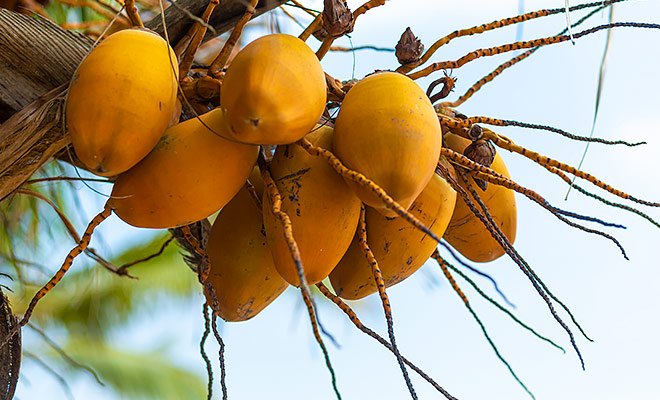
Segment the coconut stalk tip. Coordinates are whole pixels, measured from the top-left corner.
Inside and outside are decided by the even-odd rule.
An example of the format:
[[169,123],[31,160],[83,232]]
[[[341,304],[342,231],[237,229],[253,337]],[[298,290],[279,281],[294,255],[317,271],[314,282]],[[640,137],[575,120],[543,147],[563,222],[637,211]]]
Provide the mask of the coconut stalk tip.
[[326,33],[336,38],[351,32],[353,29],[353,16],[345,1],[341,0],[324,0],[324,4],[322,28],[324,29]]
[[403,65],[410,64],[418,62],[424,50],[424,46],[419,38],[415,36],[410,27],[407,27],[403,34],[401,36],[395,48],[395,54],[400,64]]

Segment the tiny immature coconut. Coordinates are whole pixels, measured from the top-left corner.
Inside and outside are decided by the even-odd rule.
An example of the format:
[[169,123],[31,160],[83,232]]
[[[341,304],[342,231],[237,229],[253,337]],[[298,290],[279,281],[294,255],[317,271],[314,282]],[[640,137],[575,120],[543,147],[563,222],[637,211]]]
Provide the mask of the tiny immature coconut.
[[[291,220],[293,235],[298,245],[307,283],[311,285],[321,281],[328,276],[347,250],[356,231],[360,212],[360,201],[336,172],[321,158],[312,156],[295,143],[287,146],[278,146],[270,166],[271,173],[282,198],[282,210],[288,214]],[[299,286],[299,277],[289,249],[284,238],[283,227],[278,218],[272,214],[270,198],[264,194],[263,206],[266,234],[273,256],[276,268],[280,275],[292,285]],[[313,144],[331,151],[332,127],[322,126],[305,137]]]
[[175,112],[177,95],[178,68],[173,68],[171,63],[176,63],[177,58],[170,46],[157,34],[141,29],[127,29],[113,34],[96,46],[82,62],[72,78],[66,101],[66,122],[76,155],[93,173],[103,176],[111,176],[119,174],[134,166],[152,150],[169,124]]
[[221,92],[221,105],[226,111],[231,138],[244,143],[261,144],[286,144],[295,142],[305,136],[315,125],[323,113],[326,102],[326,92],[325,75],[319,61],[313,51],[301,40],[296,37],[284,34],[272,34],[257,39],[246,46],[238,53],[226,71]]
[[[366,207],[367,242],[377,261],[387,288],[404,280],[418,270],[431,255],[438,245],[436,241],[400,217],[392,218],[385,217],[372,208]],[[371,268],[361,248],[357,232],[348,250],[337,266],[330,275],[330,281],[337,295],[347,300],[356,300],[378,291]],[[442,177],[434,174],[426,187],[408,210],[438,236],[442,236],[451,218],[456,200],[456,193]],[[453,168],[448,164],[448,168]]]
[[[235,143],[222,138],[218,134],[225,127],[223,110],[215,109],[197,118],[193,118],[169,128],[149,155],[134,167],[119,176],[115,182],[109,203],[116,214],[123,220],[133,226],[149,228],[170,228],[194,222],[207,217],[227,204],[242,187],[254,167],[258,153],[258,146]],[[210,131],[207,126],[216,132]]]
[[[435,110],[423,90],[410,78],[396,72],[380,72],[362,79],[349,91],[343,101],[335,123],[333,144],[334,152],[347,167],[361,173],[381,187],[404,208],[408,209],[430,180],[437,164],[442,142],[441,129]],[[386,216],[392,217],[397,216],[372,192],[352,182],[347,182],[364,203]]]
[[[214,289],[218,307],[217,311],[220,317],[227,321],[243,321],[252,318],[278,297],[288,285],[275,269],[271,252],[268,246],[263,223],[262,211],[256,200],[244,186],[229,203],[221,210],[212,227],[206,248],[210,263],[209,282]],[[258,175],[251,174],[250,180],[258,194],[263,194],[263,183]],[[206,296],[211,305],[213,300],[207,291]]]
[[[463,256],[474,262],[487,262],[495,260],[505,253],[499,243],[494,239],[478,217],[473,214],[461,196],[458,196],[452,218],[444,235],[444,239]],[[515,240],[517,227],[517,210],[513,190],[494,184],[488,184],[486,190],[477,189],[476,191],[484,202],[494,220],[507,238],[512,244]],[[446,146],[461,154],[472,141],[448,132],[444,137]],[[507,177],[511,177],[499,153],[496,153],[490,168]],[[461,187],[466,188],[466,182],[459,176],[457,181]],[[467,174],[475,188],[474,179]],[[480,209],[475,200],[471,198],[473,202]]]

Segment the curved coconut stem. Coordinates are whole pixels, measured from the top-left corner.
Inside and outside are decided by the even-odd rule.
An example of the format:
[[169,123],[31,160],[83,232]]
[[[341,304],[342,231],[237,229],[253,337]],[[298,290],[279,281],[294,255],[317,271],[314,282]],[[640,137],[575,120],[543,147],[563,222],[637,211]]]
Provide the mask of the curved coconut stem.
[[208,382],[207,391],[207,400],[212,400],[213,386],[213,376],[212,365],[210,360],[206,353],[205,348],[205,343],[210,333],[210,319],[208,310],[210,307],[207,301],[203,305],[202,311],[205,323],[205,327],[200,343],[200,353],[203,360],[204,360],[207,371]]
[[[540,47],[536,47],[522,53],[497,67],[497,68],[474,84],[461,96],[456,100],[452,102],[444,102],[440,104],[441,106],[456,107],[462,104],[467,100],[482,87],[486,84],[490,82],[496,77],[500,75],[503,71],[530,56],[540,49]],[[604,4],[593,10],[571,25],[572,28],[580,25],[587,20],[605,8],[611,6],[606,2],[598,2]],[[562,35],[569,31],[567,27],[558,34]]]
[[410,380],[407,370],[404,364],[403,359],[397,347],[395,339],[391,306],[388,297],[386,293],[385,284],[377,261],[367,242],[366,217],[366,212],[365,205],[362,203],[361,208],[359,222],[357,231],[359,244],[370,266],[381,301],[385,315],[388,329],[388,334],[392,347],[393,352],[397,359],[405,381],[413,400],[418,398]]
[[117,269],[117,273],[120,275],[124,275],[134,278],[128,273],[127,269],[135,265],[149,261],[159,256],[164,252],[167,247],[175,238],[174,236],[171,236],[163,243],[158,251],[150,255],[134,261],[124,264]]
[[62,266],[48,282],[35,294],[30,302],[26,311],[22,319],[2,341],[0,348],[4,347],[9,341],[21,328],[27,324],[39,300],[45,296],[49,291],[59,283],[71,266],[75,258],[84,251],[88,246],[95,228],[109,216],[111,215],[112,210],[107,202],[102,212],[93,218],[86,229],[78,245],[69,252]]
[[308,39],[310,35],[321,27],[322,21],[322,13],[319,13],[314,19],[305,29],[299,36],[299,40],[300,39],[304,42]]
[[636,214],[642,217],[660,229],[660,223],[656,221],[648,215],[639,210],[629,206],[623,204],[612,202],[602,197],[587,191],[581,187],[572,182],[570,178],[560,170],[553,167],[545,166],[549,171],[557,175],[563,180],[567,183],[586,196],[593,198],[607,205],[625,210]]
[[585,180],[602,189],[619,197],[641,204],[654,207],[660,207],[660,203],[643,200],[630,195],[609,185],[590,174],[581,171],[576,168],[529,150],[517,145],[509,139],[493,132],[484,127],[484,137],[491,140],[497,146],[510,151],[522,155],[543,166],[551,166],[574,175]]
[[[510,139],[502,135],[500,135],[487,128],[482,128],[482,137],[491,141],[495,145],[508,151],[517,153],[525,157],[546,168],[551,167],[567,172],[585,180],[606,191],[617,196],[637,203],[653,207],[660,207],[660,203],[643,200],[630,195],[609,185],[590,174],[571,166],[557,161],[525,148],[516,144]],[[450,129],[452,133],[455,133],[467,138],[467,130],[463,125],[461,121],[447,116],[439,115],[439,119],[442,125]]]
[[[427,89],[426,93],[430,100],[431,104],[435,104],[437,101],[446,97],[453,91],[457,78],[452,77],[451,74],[444,71],[444,76],[432,82]],[[444,85],[438,93],[433,94],[433,90],[440,84]]]
[[630,147],[634,147],[646,144],[648,143],[644,141],[638,142],[630,142],[622,140],[608,140],[600,138],[575,135],[561,129],[546,125],[528,123],[511,120],[507,120],[481,116],[475,116],[463,119],[457,119],[438,113],[440,122],[454,130],[462,128],[468,129],[478,123],[504,127],[513,126],[531,129],[543,130],[559,134],[573,140],[594,143],[599,143],[607,145],[624,145]]
[[[542,298],[548,307],[552,315],[555,319],[566,332],[584,370],[584,361],[578,347],[572,332],[559,316],[548,297],[552,298],[566,311],[573,322],[583,335],[586,338],[591,341],[574,317],[570,310],[552,293],[524,259],[517,251],[509,241],[504,234],[489,212],[487,207],[477,193],[468,180],[464,178],[467,189],[463,189],[460,185],[449,176],[450,183],[455,190],[459,193],[472,212],[479,218],[491,235],[500,245],[518,266],[525,275],[530,281],[537,292]],[[477,208],[470,198],[470,194],[475,199],[481,210]],[[457,172],[462,175],[466,174],[459,169]]]
[[328,35],[323,41],[316,53],[317,59],[322,60],[323,58],[331,48],[335,38],[330,35]]
[[[483,49],[479,49],[469,53],[462,57],[454,61],[449,61],[434,63],[423,69],[408,75],[411,79],[416,79],[427,76],[435,71],[447,69],[456,69],[461,67],[469,62],[482,57],[493,56],[507,52],[544,46],[572,40],[571,35],[558,35],[529,41],[517,42],[499,46]],[[624,27],[655,29],[660,29],[660,24],[629,22],[617,22],[597,26],[574,34],[572,38],[577,39],[601,30]]]
[[[352,13],[353,21],[351,27],[348,32],[352,31],[352,25],[354,25],[357,17],[363,14],[370,9],[376,7],[380,6],[385,4],[386,0],[369,0],[357,9]],[[324,39],[320,47],[316,53],[318,59],[321,60],[327,53],[330,49],[333,43],[336,38],[329,34]]]
[[[70,236],[77,244],[81,239],[73,225],[64,212],[54,203],[47,197],[41,193],[27,189],[23,187],[19,187],[15,192],[16,193],[36,198],[45,202],[53,209],[61,220]],[[109,271],[116,274],[134,279],[136,278],[123,271],[122,271],[114,265],[102,257],[92,248],[87,248],[84,252],[92,259],[97,262]]]
[[210,264],[207,252],[205,250],[202,246],[198,239],[193,235],[188,225],[180,227],[180,229],[183,234],[185,238],[189,243],[197,254],[201,256],[202,262],[201,269],[199,272],[199,281],[204,285],[206,284],[210,271]]
[[596,218],[562,210],[553,206],[544,198],[539,194],[532,190],[517,184],[517,183],[493,170],[469,159],[463,155],[455,152],[447,148],[441,148],[441,154],[460,166],[474,171],[475,178],[483,180],[515,191],[524,195],[547,210],[560,220],[570,226],[577,228],[586,232],[602,236],[612,241],[619,249],[622,253],[623,257],[628,260],[625,250],[618,240],[612,236],[601,231],[589,228],[566,219],[563,215],[569,216],[575,218],[599,223],[605,226],[611,226],[621,228],[626,228],[621,225],[606,222]]
[[[226,370],[224,357],[225,347],[224,341],[222,339],[217,328],[217,315],[214,311],[211,320],[211,324],[213,333],[216,340],[219,346],[219,350],[218,354],[221,371],[221,387],[223,395],[223,400],[227,400],[228,396],[227,394],[226,379]],[[212,294],[212,295],[215,300],[215,294]]]
[[440,256],[437,250],[430,256],[437,261],[447,279],[454,290],[461,299],[468,310],[480,327],[488,342],[502,363],[506,366],[510,373],[526,392],[534,399],[536,398],[524,384],[516,374],[508,362],[503,357],[490,337],[483,324],[470,305],[466,295],[462,291],[451,274],[447,267],[448,263]]
[[379,186],[374,182],[362,174],[346,167],[333,153],[328,150],[315,146],[305,138],[295,142],[311,155],[324,158],[335,171],[347,180],[350,180],[374,193],[388,208],[415,227],[428,235],[439,243],[441,238],[434,233],[413,215],[406,210],[400,205]]
[[253,17],[256,11],[256,6],[259,0],[250,0],[250,3],[246,5],[246,10],[242,17],[236,24],[229,37],[223,46],[219,54],[212,62],[208,70],[208,74],[214,77],[218,77],[227,63],[233,49],[241,35],[244,27],[249,20]]
[[304,302],[306,306],[312,327],[314,336],[323,353],[327,367],[331,375],[333,388],[338,399],[340,400],[341,396],[337,387],[335,374],[329,356],[327,349],[320,334],[315,311],[315,307],[305,275],[299,248],[294,238],[291,220],[287,213],[281,209],[281,196],[271,175],[262,149],[257,160],[258,164],[265,187],[265,195],[267,195],[271,204],[271,211],[275,217],[279,220],[283,228],[283,234],[296,269],[299,280],[299,285]]
[[126,0],[125,7],[126,13],[133,27],[145,27],[137,11],[137,7],[135,5],[135,0]]
[[191,36],[192,38],[179,65],[179,75],[180,79],[187,75],[193,63],[194,57],[206,33],[208,22],[211,14],[219,3],[219,0],[210,0],[201,18],[205,24],[198,22],[194,22],[187,35]]
[[505,187],[524,195],[548,210],[554,214],[557,213],[578,219],[597,223],[604,226],[626,229],[626,227],[620,224],[605,221],[598,218],[569,211],[563,210],[553,206],[539,194],[532,190],[518,184],[512,180],[504,176],[499,176],[480,171],[473,170],[472,173],[475,179],[483,180],[496,185]]
[[[562,8],[538,10],[512,17],[503,19],[461,30],[457,30],[438,40],[427,50],[417,63],[404,65],[397,68],[396,72],[407,73],[416,67],[427,62],[430,58],[438,49],[456,38],[478,34],[488,31],[538,18],[566,12],[566,8]],[[600,8],[605,7],[611,4],[621,2],[627,0],[611,0],[607,1],[601,1],[569,7],[569,11],[574,11],[599,6]]]
[[[360,330],[380,343],[389,350],[394,353],[394,349],[391,344],[375,332],[364,325],[353,310],[340,298],[332,293],[323,283],[317,283],[316,285],[323,295],[339,307],[348,317],[353,324]],[[457,400],[452,396],[436,382],[413,363],[402,356],[401,357],[404,363],[429,383],[438,391],[444,395],[448,400]]]
[[346,94],[343,89],[341,82],[327,73],[325,73],[326,83],[328,94],[328,99],[332,101],[337,101],[342,102]]
[[[548,338],[540,334],[519,319],[511,312],[485,293],[476,283],[460,270],[447,262],[446,266],[467,281],[479,295],[498,309],[510,317],[514,322],[528,331],[538,338],[550,344],[554,347],[560,350],[565,354],[566,353],[565,349]],[[472,266],[468,265],[458,258],[451,247],[447,244],[443,242],[442,245],[455,259],[465,267],[474,271]],[[510,303],[504,298],[507,303]]]

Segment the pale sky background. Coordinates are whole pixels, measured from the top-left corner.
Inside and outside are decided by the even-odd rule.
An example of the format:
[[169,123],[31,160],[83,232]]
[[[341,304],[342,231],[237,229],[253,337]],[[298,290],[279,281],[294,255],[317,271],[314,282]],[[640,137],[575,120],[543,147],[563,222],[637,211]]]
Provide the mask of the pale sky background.
[[[513,179],[541,193],[552,205],[627,225],[627,230],[609,230],[626,248],[631,261],[625,261],[610,241],[569,227],[523,197],[517,197],[519,212],[518,234],[515,246],[554,293],[568,305],[595,342],[576,337],[587,367],[584,373],[566,335],[518,268],[506,257],[478,267],[492,275],[516,307],[515,315],[566,348],[566,355],[531,335],[484,301],[464,283],[464,289],[503,356],[538,399],[621,399],[650,400],[660,398],[660,353],[657,288],[660,278],[655,246],[660,242],[660,230],[636,215],[606,207],[573,191],[565,203],[567,185],[527,159],[501,151]],[[453,395],[461,400],[529,398],[494,354],[474,320],[447,283],[438,266],[430,262],[411,278],[388,290],[393,309],[396,335],[400,350]],[[660,153],[660,129],[657,124],[660,87],[658,76],[660,31],[622,28],[614,31],[595,136],[649,142],[643,149],[592,145],[582,169],[642,199],[660,200],[656,155]],[[223,335],[227,348],[227,382],[230,399],[334,399],[334,395],[322,355],[315,342],[298,292],[290,289],[259,315],[248,322],[223,325]],[[462,113],[551,125],[579,135],[588,135],[592,124],[599,65],[605,42],[605,31],[568,43],[547,47],[504,73],[460,107]],[[451,31],[518,14],[518,0],[393,0],[358,19],[351,44],[393,47],[408,25],[427,47]],[[342,346],[338,348],[326,341],[344,399],[410,399],[394,355],[362,333],[331,303],[318,299],[320,318]],[[204,375],[205,371],[197,346],[204,326],[199,311],[202,299],[176,308],[165,304],[161,315],[147,315],[115,340],[137,349],[163,337],[172,338],[170,355]],[[522,145],[575,166],[585,145],[544,131],[493,128]],[[376,69],[396,68],[394,54],[363,51],[354,54],[329,54],[322,62],[327,72],[339,79],[360,78]],[[456,40],[437,51],[432,61],[453,60],[474,49],[516,41],[516,26]],[[474,61],[452,73],[459,79],[451,100],[512,55],[503,55]],[[35,383],[43,375],[43,385],[19,385],[18,398],[65,398],[56,381],[28,363],[22,372]],[[660,1],[633,1],[615,6],[616,21],[660,22]],[[386,337],[386,327],[379,299],[374,295],[352,304],[365,324]],[[523,39],[555,35],[566,26],[565,16],[559,15],[524,23]],[[82,375],[70,382],[76,399],[115,399],[114,394]],[[138,239],[144,231],[129,228],[114,217],[100,228],[106,238]],[[445,398],[411,371],[414,386],[421,399]],[[563,0],[525,1],[525,10],[562,7]],[[484,290],[497,299],[490,283],[471,274]],[[89,218],[98,211],[103,199],[85,205]],[[298,35],[302,29],[293,24],[283,26],[285,32]],[[606,11],[584,26],[606,23]],[[639,206],[643,211],[660,220],[660,210]],[[582,181],[581,186],[600,195],[604,193]],[[210,342],[206,350],[212,357],[218,349]],[[215,398],[219,398],[217,357]],[[313,37],[307,42],[315,50],[319,44]],[[352,46],[344,37],[335,43]],[[362,1],[348,1],[351,10]],[[424,90],[431,80],[421,80]]]

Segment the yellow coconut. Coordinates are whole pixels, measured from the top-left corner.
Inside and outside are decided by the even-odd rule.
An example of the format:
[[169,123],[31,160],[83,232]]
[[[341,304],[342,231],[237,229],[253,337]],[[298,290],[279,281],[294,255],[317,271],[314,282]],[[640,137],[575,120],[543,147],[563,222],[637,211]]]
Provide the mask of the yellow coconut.
[[[496,259],[506,253],[501,246],[491,235],[478,217],[474,215],[462,198],[458,196],[453,216],[444,235],[444,239],[461,254],[470,260],[476,262],[488,262]],[[494,220],[511,243],[515,240],[517,224],[517,210],[513,191],[504,187],[490,183],[485,191],[480,190],[471,180],[472,185],[488,208],[490,213]],[[469,145],[470,141],[454,134],[448,133],[445,137],[445,145],[455,151],[461,153]],[[505,176],[510,177],[504,162],[498,152],[490,168]],[[466,184],[460,176],[458,180],[460,186],[466,189]],[[474,204],[480,209],[475,200],[471,198]]]
[[[440,126],[434,109],[426,95],[416,83],[402,74],[391,72],[383,72],[366,77],[355,85],[347,94],[341,106],[335,125],[335,132],[333,144],[334,152],[347,167],[360,172],[384,189],[394,200],[407,209],[426,186],[433,175],[442,143]],[[362,201],[387,216],[396,216],[369,190],[348,182]]]
[[[291,217],[293,233],[299,248],[307,282],[313,284],[323,280],[332,270],[343,256],[350,244],[357,227],[360,210],[360,201],[336,172],[322,159],[310,155],[298,145],[278,146],[270,168],[277,187],[282,196],[282,209]],[[268,196],[264,196],[263,206],[264,212],[264,224],[276,267],[281,276],[293,285],[299,286],[299,277],[283,235],[283,228],[279,220],[270,212],[271,204]],[[323,127],[311,133],[306,137],[312,144],[330,150],[332,141],[332,128]]]
[[[375,257],[384,279],[385,286],[389,287],[404,280],[420,268],[437,247],[437,242],[427,235],[414,227],[408,222],[399,217],[393,219],[385,217],[372,208],[366,207],[367,242]],[[350,247],[340,262],[330,275],[330,281],[337,295],[346,299],[353,300],[359,299],[377,291],[371,268],[359,243],[357,232]],[[456,193],[443,178],[435,174],[426,187],[408,210],[438,236],[442,236],[451,218],[456,199]]]
[[291,143],[305,136],[315,125],[324,111],[326,100],[325,76],[320,63],[312,50],[302,41],[296,37],[284,34],[272,34],[258,39],[249,44],[239,52],[228,68],[223,83],[221,94],[221,105],[226,111],[229,124],[229,134],[236,140],[247,143],[260,144],[286,144]]
[[204,124],[195,118],[183,122],[168,129],[158,144],[150,154],[133,168],[119,176],[115,182],[110,203],[115,213],[124,221],[134,226],[149,228],[168,228],[188,224],[207,217],[228,203],[244,184],[255,164],[258,152],[258,146],[239,144],[224,139],[211,131],[207,127],[219,133],[224,125],[224,118],[222,109],[215,109],[199,117]]
[[172,63],[176,66],[176,55],[167,43],[159,36],[144,30],[130,29],[115,33],[103,41],[85,58],[72,78],[66,101],[66,122],[76,155],[93,173],[103,176],[112,176],[124,172],[136,164],[152,150],[169,124],[175,111],[177,90],[178,68],[173,68]]
[[[262,213],[255,198],[243,187],[236,195],[220,212],[211,229],[206,249],[210,262],[209,282],[214,289],[218,307],[216,311],[225,321],[244,321],[255,316],[283,292],[288,285],[276,271],[264,231]],[[252,185],[263,190],[263,182],[256,176],[251,176]],[[211,297],[207,291],[206,295],[211,305]]]

